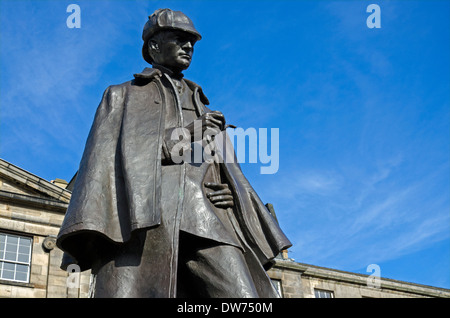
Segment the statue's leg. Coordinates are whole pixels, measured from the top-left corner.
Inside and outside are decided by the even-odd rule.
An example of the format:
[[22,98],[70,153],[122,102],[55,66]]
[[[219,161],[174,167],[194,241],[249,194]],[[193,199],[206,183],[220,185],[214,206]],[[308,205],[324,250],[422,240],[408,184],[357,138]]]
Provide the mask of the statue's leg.
[[261,287],[261,282],[255,283],[254,278],[259,276],[251,272],[251,270],[262,271],[263,277],[267,280],[263,283],[268,284],[268,289],[273,289],[270,279],[266,278],[265,271],[261,266],[250,269],[246,261],[244,254],[241,249],[234,246],[218,243],[213,241],[200,238],[195,238],[190,235],[182,235],[180,238],[180,246],[178,272],[178,297],[209,298],[256,298],[261,297],[256,286]]
[[100,298],[165,298],[174,297],[171,293],[176,277],[172,278],[169,265],[173,256],[170,235],[162,226],[137,233],[130,241],[122,245],[118,245],[114,254],[109,256],[103,263],[98,265],[95,271],[95,285],[93,289],[93,297]]

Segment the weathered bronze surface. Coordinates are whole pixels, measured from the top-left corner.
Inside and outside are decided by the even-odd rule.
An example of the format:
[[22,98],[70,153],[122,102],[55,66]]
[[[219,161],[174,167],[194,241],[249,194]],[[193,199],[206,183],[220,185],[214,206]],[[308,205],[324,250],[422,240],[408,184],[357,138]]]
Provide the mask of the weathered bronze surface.
[[[190,19],[183,12],[161,9],[150,15],[143,32],[143,58],[153,66],[135,75],[132,81],[108,87],[97,110],[80,165],[70,204],[56,243],[66,254],[63,267],[74,261],[83,270],[91,269],[95,277],[93,297],[279,297],[266,273],[274,256],[291,244],[247,180],[235,159],[234,152],[226,135],[226,122],[223,113],[208,108],[209,102],[199,85],[184,78],[182,72],[190,66],[194,45],[201,37]],[[211,161],[200,155],[200,162],[195,151],[200,149],[203,154],[208,148]],[[176,128],[185,127],[181,134]],[[193,161],[186,154],[192,155]]]

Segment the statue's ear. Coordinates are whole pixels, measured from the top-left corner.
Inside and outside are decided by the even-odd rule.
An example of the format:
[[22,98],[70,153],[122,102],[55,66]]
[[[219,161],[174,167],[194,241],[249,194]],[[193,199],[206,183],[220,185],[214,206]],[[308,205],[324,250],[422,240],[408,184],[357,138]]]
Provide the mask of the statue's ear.
[[154,40],[150,40],[148,43],[148,48],[149,52],[154,52],[159,53],[160,51],[158,43]]

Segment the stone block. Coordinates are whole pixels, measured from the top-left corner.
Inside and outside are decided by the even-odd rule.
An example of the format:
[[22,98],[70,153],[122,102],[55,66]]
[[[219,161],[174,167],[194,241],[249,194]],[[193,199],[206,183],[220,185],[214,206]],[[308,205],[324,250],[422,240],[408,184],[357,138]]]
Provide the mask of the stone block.
[[67,287],[67,277],[64,277],[51,275],[49,278],[49,287],[50,285],[54,286]]
[[48,286],[47,295],[48,298],[66,298],[67,296],[67,287],[65,286],[59,286],[51,285],[53,286]]
[[0,285],[0,298],[10,298],[12,294],[12,286],[8,285],[2,285],[4,284]]

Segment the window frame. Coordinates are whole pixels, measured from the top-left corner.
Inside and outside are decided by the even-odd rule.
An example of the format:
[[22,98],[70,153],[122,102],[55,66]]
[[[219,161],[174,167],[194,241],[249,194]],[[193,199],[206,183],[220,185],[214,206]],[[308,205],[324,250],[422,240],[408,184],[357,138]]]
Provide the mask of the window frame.
[[279,279],[277,279],[271,278],[271,282],[275,289],[278,293],[281,298],[285,297],[283,296],[282,285],[282,281]]
[[[314,288],[314,294],[315,298],[335,298],[334,296],[334,292],[332,290],[328,290],[316,288]],[[331,297],[323,297],[320,295],[328,295]]]
[[[31,264],[33,249],[33,238],[32,236],[15,233],[0,231],[0,237],[4,237],[4,241],[0,241],[0,249],[2,246],[4,250],[0,250],[0,280],[4,281],[20,283],[29,283],[31,274]],[[5,272],[13,272],[13,278],[5,276]],[[14,261],[11,257],[7,257],[7,253],[14,254]],[[13,238],[17,239],[15,243],[9,242]],[[30,242],[26,244],[21,244],[22,240]],[[11,246],[13,246],[16,245],[15,250],[11,250]],[[27,259],[20,259],[20,257],[25,255]],[[23,278],[17,276],[27,275]],[[27,270],[19,270],[19,268],[25,269]],[[24,254],[24,247],[26,251]],[[9,267],[6,270],[5,267]]]

